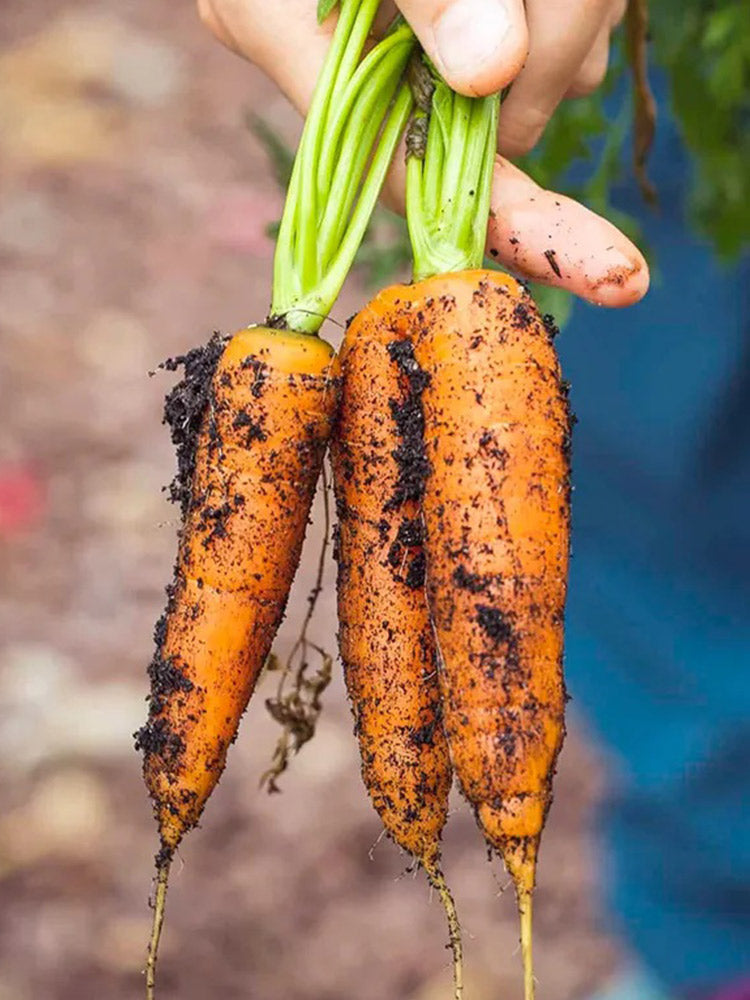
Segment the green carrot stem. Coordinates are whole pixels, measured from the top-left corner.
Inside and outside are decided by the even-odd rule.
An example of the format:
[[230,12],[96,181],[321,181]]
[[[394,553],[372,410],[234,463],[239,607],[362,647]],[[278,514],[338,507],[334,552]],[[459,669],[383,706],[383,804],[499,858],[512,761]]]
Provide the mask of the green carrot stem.
[[409,58],[412,47],[411,38],[404,41],[402,36],[400,44],[392,45],[378,66],[378,70],[364,84],[346,124],[341,144],[342,148],[350,159],[350,170],[331,171],[333,177],[327,202],[318,234],[318,246],[324,248],[335,247],[342,240],[373,144],[382,126],[378,110],[383,102],[391,102]]
[[423,182],[424,188],[423,197],[425,204],[434,206],[440,204],[440,196],[443,164],[446,148],[443,138],[443,130],[439,127],[428,129],[428,134],[425,155],[423,163]]
[[420,108],[413,116],[410,131],[411,136],[425,128],[424,118],[428,115],[427,136],[423,149],[417,149],[418,143],[408,140],[407,191],[407,219],[414,260],[414,281],[438,274],[480,267],[483,259],[492,185],[500,95],[472,99],[453,93],[424,60],[417,73],[429,73],[433,76],[434,90],[429,111]]
[[[364,58],[348,82],[344,94],[336,109],[335,116],[327,123],[324,147],[321,153],[318,170],[318,192],[324,194],[333,171],[335,160],[340,151],[342,142],[342,134],[351,116],[353,106],[363,88],[375,80],[382,80],[384,74],[382,70],[381,63],[394,48],[405,43],[413,44],[413,35],[407,26],[400,30],[391,33]],[[361,106],[356,109],[361,114]]]
[[329,311],[351,267],[378,196],[399,137],[411,109],[412,101],[408,88],[398,89],[415,43],[414,35],[405,23],[397,23],[388,35],[361,59],[378,7],[378,0],[341,0],[339,17],[304,128],[291,177],[276,246],[270,318],[301,332],[316,333]]
[[350,269],[370,219],[400,137],[408,121],[413,102],[410,89],[404,84],[400,88],[383,130],[367,176],[340,247],[327,268],[324,276],[318,285],[306,295],[302,294],[286,311],[286,321],[291,328],[304,333],[315,333],[338,293]]

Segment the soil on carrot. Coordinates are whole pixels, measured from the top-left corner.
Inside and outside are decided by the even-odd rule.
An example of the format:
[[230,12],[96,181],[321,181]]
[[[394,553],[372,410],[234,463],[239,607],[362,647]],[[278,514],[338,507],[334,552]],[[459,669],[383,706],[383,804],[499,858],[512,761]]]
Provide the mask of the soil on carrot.
[[[194,472],[198,436],[211,396],[212,380],[227,339],[215,332],[206,345],[194,348],[185,354],[166,360],[159,367],[172,373],[182,367],[184,373],[183,378],[169,391],[165,399],[163,420],[169,427],[177,458],[177,472],[168,489],[170,500],[180,505],[184,517],[187,512],[192,498],[191,486]],[[214,437],[216,430],[208,428]]]
[[413,344],[409,341],[396,339],[389,344],[387,348],[392,361],[397,364],[403,376],[406,390],[402,399],[390,399],[388,403],[401,441],[394,456],[399,469],[399,477],[392,496],[385,504],[384,511],[396,510],[407,500],[419,500],[423,495],[429,468],[423,441],[424,419],[421,396],[427,384],[427,375],[421,369],[414,356]]
[[542,316],[543,324],[549,336],[550,340],[554,340],[559,334],[559,328],[556,323],[553,314],[547,313]]
[[[163,423],[169,426],[171,439],[176,451],[177,473],[167,489],[169,500],[179,505],[184,520],[194,499],[192,488],[198,437],[211,401],[214,375],[227,339],[215,332],[206,344],[164,361],[158,368],[172,373],[183,368],[183,376],[167,393],[164,404]],[[145,760],[156,755],[174,764],[184,752],[184,741],[165,718],[160,718],[167,696],[178,691],[190,692],[194,686],[171,657],[163,656],[167,619],[179,582],[175,563],[172,582],[166,586],[167,606],[154,629],[155,651],[147,670],[150,684],[148,721],[134,732],[135,749],[143,754]],[[201,528],[211,527],[203,542],[207,546],[212,539],[225,533],[224,522],[232,510],[232,505],[228,502],[220,507],[204,506],[201,512]],[[218,436],[209,416],[209,433],[212,440]],[[235,497],[235,502],[242,502],[242,497]]]

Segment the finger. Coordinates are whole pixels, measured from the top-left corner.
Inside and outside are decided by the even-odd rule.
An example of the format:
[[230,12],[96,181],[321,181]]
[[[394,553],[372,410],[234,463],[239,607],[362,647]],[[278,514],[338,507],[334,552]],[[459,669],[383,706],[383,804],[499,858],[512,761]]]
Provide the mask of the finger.
[[527,52],[528,36],[523,0],[399,0],[399,7],[439,72],[453,89],[469,96],[483,96],[499,90],[513,80],[520,70]]
[[310,0],[287,0],[264,4],[261,18],[256,5],[243,0],[197,0],[199,16],[203,22],[224,45],[253,62],[272,78],[301,114],[306,113],[320,68],[323,64],[336,18],[331,16],[321,27],[317,22],[316,4]]
[[585,96],[596,90],[605,79],[609,60],[610,44],[610,27],[605,27],[601,31],[573,80],[565,95],[566,98],[575,98]]
[[597,305],[616,307],[628,306],[640,300],[649,288],[649,274],[647,264],[639,251],[615,226],[570,198],[542,189],[512,164],[498,156],[495,167],[491,217],[488,232],[488,251],[493,258],[519,276],[565,289]]
[[612,6],[610,25],[613,28],[620,24],[620,22],[624,19],[628,4],[628,0],[615,0]]
[[[257,8],[245,0],[197,0],[199,15],[205,26],[228,48],[255,63],[270,76],[301,114],[306,114],[320,69],[324,61],[336,17],[329,18],[322,27],[317,25],[315,5],[308,0],[286,0],[267,5],[263,18],[259,20]],[[405,176],[405,145],[402,139],[385,185],[384,201],[395,210],[403,212]],[[280,58],[282,52],[295,52],[294,59]]]
[[601,0],[527,0],[527,18],[531,42],[527,60],[501,109],[499,129],[499,150],[504,156],[515,157],[528,152],[537,142],[554,110],[566,93],[609,15],[610,7]]
[[[560,286],[593,302],[614,306],[627,305],[640,299],[648,287],[648,269],[640,253],[614,226],[567,198],[543,190],[509,162],[497,159],[487,246],[497,260],[521,276]],[[305,18],[313,6],[308,0],[292,0],[266,6],[268,30],[259,32],[257,17],[252,17],[245,0],[199,0],[203,20],[219,38],[235,51],[255,61],[272,76],[302,113],[306,112],[319,68],[325,56],[331,24],[318,29],[314,16]],[[403,212],[404,192],[404,145],[396,154],[387,186],[391,206]],[[288,50],[300,54],[295,60],[280,60],[278,38],[284,36]],[[300,4],[297,17],[289,17],[290,4]],[[546,253],[551,250],[560,275],[556,274]]]

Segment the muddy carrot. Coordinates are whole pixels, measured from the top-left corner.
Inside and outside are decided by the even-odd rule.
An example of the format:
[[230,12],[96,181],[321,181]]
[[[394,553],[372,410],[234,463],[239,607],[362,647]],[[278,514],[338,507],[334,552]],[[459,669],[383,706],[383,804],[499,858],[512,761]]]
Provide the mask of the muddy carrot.
[[531,903],[539,841],[551,799],[551,782],[564,735],[563,626],[569,540],[569,417],[566,395],[550,336],[527,293],[511,278],[482,270],[423,282],[425,325],[415,340],[415,353],[427,384],[423,397],[429,471],[423,503],[429,571],[428,593],[441,657],[445,723],[457,776],[489,843],[500,852],[517,888],[521,918],[527,994],[533,994],[531,963]]
[[424,486],[425,462],[419,397],[423,387],[410,342],[398,328],[409,315],[387,292],[376,297],[349,325],[341,354],[343,381],[341,409],[332,447],[338,521],[338,603],[340,649],[359,742],[364,784],[387,832],[398,845],[415,857],[442,898],[448,918],[454,957],[455,997],[462,997],[462,966],[460,932],[454,905],[440,868],[440,837],[447,817],[452,771],[442,723],[436,652],[424,589],[425,564],[420,503]]
[[[137,735],[137,746],[144,752],[144,776],[153,801],[160,834],[158,896],[166,892],[166,870],[183,835],[195,825],[224,767],[227,752],[278,629],[299,559],[307,521],[337,402],[337,362],[331,347],[318,337],[257,327],[241,331],[224,344],[219,338],[184,359],[186,377],[167,398],[166,415],[178,444],[181,472],[175,491],[184,505],[181,541],[166,611],[156,628],[157,650],[150,666],[151,692],[149,720]],[[189,426],[194,418],[185,406],[206,392],[196,435]]]
[[424,380],[423,404],[427,474],[423,504],[428,597],[439,651],[444,720],[456,775],[489,844],[500,852],[515,883],[519,903],[526,998],[532,1000],[534,988],[531,942],[531,904],[540,836],[551,800],[551,781],[564,734],[563,623],[569,541],[569,410],[550,331],[540,318],[528,293],[511,277],[479,268],[484,249],[495,148],[498,98],[471,100],[451,93],[441,81],[436,81],[430,112],[419,109],[415,133],[424,139],[412,144],[407,171],[407,215],[414,252],[416,281],[409,293],[415,359]]
[[[337,362],[330,346],[317,337],[258,327],[240,331],[224,345],[216,339],[200,356],[187,359],[187,376],[169,395],[165,412],[181,449],[186,482],[180,487],[184,518],[180,548],[166,611],[156,628],[157,651],[150,667],[152,686],[150,719],[137,738],[145,756],[145,777],[157,810],[163,852],[170,857],[184,833],[196,823],[224,765],[226,754],[281,619],[300,554],[307,518],[335,411],[337,395]],[[184,402],[216,347],[220,350],[196,440],[180,439]]]

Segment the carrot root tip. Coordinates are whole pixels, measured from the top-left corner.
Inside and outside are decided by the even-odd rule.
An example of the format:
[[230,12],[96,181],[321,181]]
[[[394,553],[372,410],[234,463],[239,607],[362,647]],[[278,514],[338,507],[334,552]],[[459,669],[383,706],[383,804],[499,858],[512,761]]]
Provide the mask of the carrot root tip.
[[455,1000],[462,1000],[464,994],[463,975],[463,951],[461,929],[457,911],[454,900],[440,868],[436,865],[425,865],[425,869],[429,882],[438,893],[445,912],[449,931],[449,942],[453,957],[453,968],[454,996]]
[[520,885],[517,890],[520,921],[521,948],[524,974],[524,994],[525,1000],[535,1000],[535,983],[533,967],[532,938],[533,909],[532,904],[532,891]]
[[171,856],[160,861],[157,869],[155,894],[153,905],[154,912],[151,937],[149,942],[146,966],[146,994],[147,1000],[154,1000],[155,994],[155,975],[159,944],[164,918],[168,881],[171,862]]

